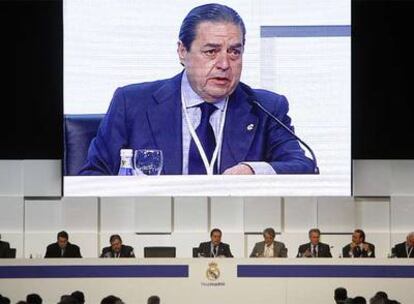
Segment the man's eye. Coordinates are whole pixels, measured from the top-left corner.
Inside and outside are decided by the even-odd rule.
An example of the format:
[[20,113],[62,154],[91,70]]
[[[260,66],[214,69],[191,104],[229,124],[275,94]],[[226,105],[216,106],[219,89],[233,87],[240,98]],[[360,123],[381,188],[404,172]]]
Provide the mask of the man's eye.
[[232,49],[228,52],[232,55],[234,56],[238,56],[242,53],[241,52],[239,49]]
[[216,50],[214,49],[208,49],[210,50],[205,50],[204,53],[205,54],[209,56],[212,56],[216,54]]

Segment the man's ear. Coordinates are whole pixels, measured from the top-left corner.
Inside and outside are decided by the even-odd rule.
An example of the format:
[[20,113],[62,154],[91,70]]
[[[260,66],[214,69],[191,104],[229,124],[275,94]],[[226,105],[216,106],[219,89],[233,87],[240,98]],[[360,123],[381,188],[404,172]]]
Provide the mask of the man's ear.
[[178,41],[177,44],[177,53],[179,57],[179,60],[182,66],[185,66],[185,57],[187,53],[187,51],[184,45],[181,41]]

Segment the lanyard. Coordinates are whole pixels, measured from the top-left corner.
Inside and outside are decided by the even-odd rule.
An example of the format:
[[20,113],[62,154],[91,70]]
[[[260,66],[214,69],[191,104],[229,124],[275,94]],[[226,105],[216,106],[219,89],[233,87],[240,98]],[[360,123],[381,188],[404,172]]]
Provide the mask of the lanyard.
[[410,258],[410,256],[413,250],[414,246],[411,246],[411,250],[410,248],[409,252],[407,246],[405,246],[406,248],[407,258]]
[[[211,253],[212,257],[216,257],[218,256],[219,246],[220,245],[214,246],[214,245],[210,243],[211,245]],[[216,251],[218,252],[215,252],[214,248],[215,246],[217,250]]]
[[218,139],[216,143],[216,147],[214,151],[212,156],[211,163],[209,163],[208,159],[197,134],[189,119],[186,106],[186,96],[182,90],[182,106],[185,116],[187,124],[190,134],[196,145],[200,154],[207,173],[207,175],[213,175],[214,171],[214,165],[217,160],[219,151],[221,147],[222,139],[223,132],[224,128],[226,112],[227,110],[228,98],[226,98],[225,103],[224,112],[221,118],[220,126],[219,130]]

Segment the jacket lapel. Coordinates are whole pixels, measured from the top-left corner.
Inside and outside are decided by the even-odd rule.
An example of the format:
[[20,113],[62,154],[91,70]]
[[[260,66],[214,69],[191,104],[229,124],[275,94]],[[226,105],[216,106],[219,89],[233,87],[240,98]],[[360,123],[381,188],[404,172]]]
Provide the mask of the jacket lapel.
[[182,73],[169,80],[153,94],[155,100],[154,104],[148,107],[147,114],[153,137],[157,147],[163,151],[164,159],[163,174],[182,174],[182,121],[181,98],[181,81]]
[[239,85],[229,99],[224,130],[220,169],[221,173],[228,168],[237,164],[242,161],[245,161],[258,127],[258,117],[253,113],[251,104],[249,103],[247,94],[243,91]]

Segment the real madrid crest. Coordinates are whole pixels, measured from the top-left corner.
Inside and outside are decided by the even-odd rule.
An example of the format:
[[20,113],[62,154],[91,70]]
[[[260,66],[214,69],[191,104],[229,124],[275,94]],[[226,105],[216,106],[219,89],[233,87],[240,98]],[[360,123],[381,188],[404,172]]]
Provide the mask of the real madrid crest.
[[209,266],[206,272],[206,278],[211,281],[213,281],[217,280],[220,276],[220,271],[217,264],[218,263],[212,262],[208,264]]

